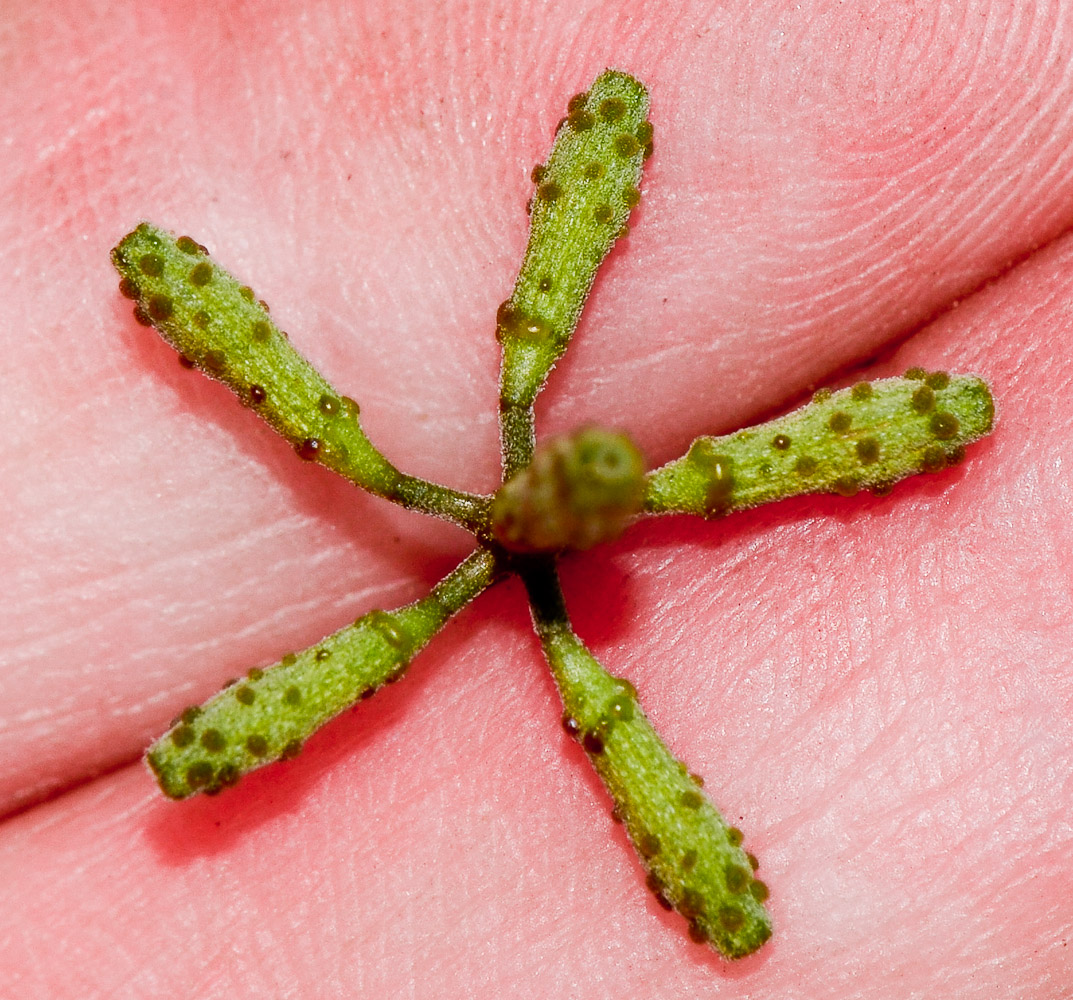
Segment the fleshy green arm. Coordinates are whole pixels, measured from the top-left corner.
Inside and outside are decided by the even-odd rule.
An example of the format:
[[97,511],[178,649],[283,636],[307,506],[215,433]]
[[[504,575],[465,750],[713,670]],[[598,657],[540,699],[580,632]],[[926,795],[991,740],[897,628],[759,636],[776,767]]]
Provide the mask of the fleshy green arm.
[[579,740],[614,801],[616,817],[622,820],[647,875],[647,884],[662,906],[675,909],[687,920],[692,940],[712,943],[726,958],[739,958],[756,951],[771,935],[771,922],[764,906],[768,887],[754,877],[755,860],[741,848],[742,833],[728,825],[701,788],[701,781],[676,760],[645,717],[632,684],[609,674],[586,649],[570,627],[552,564],[543,562],[525,573],[535,624],[564,704],[563,727]]
[[447,620],[493,582],[497,572],[495,556],[484,548],[476,550],[424,598],[392,612],[373,611],[302,652],[285,656],[278,664],[263,670],[255,668],[199,707],[189,708],[147,752],[146,759],[166,796],[179,800],[200,792],[214,793],[237,782],[243,774],[276,760],[295,756],[311,733],[351,705],[401,677],[413,656],[440,630]]
[[696,439],[685,456],[649,473],[644,506],[647,513],[689,513],[713,517],[804,493],[833,493],[849,497],[864,488],[882,494],[901,479],[923,472],[935,472],[964,459],[965,446],[991,432],[995,408],[989,388],[980,378],[912,369],[903,377],[864,382],[834,393],[821,389],[809,404],[783,417],[729,435]]
[[135,318],[156,330],[179,351],[182,361],[227,384],[243,403],[263,418],[293,445],[301,458],[320,462],[368,491],[411,508],[452,520],[481,536],[487,529],[488,500],[401,474],[371,443],[360,427],[358,404],[339,393],[292,347],[287,336],[272,322],[266,306],[255,298],[254,293],[211,260],[204,248],[188,237],[178,237],[144,222],[112,249],[112,260],[121,277],[120,291],[135,302]]
[[625,73],[607,70],[596,79],[587,93],[576,95],[569,103],[568,114],[560,123],[548,162],[533,169],[536,191],[532,200],[529,244],[513,292],[497,313],[497,337],[503,348],[500,397],[500,419],[505,479],[509,478],[532,461],[534,441],[532,406],[550,371],[568,346],[597,270],[616,240],[626,232],[628,215],[640,198],[638,187],[643,161],[652,151],[652,126],[646,120],[650,100],[643,84]]

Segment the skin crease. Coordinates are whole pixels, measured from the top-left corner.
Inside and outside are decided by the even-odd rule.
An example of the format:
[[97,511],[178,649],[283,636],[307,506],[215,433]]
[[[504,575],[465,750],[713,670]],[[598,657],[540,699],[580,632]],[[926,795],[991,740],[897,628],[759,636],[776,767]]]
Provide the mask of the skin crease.
[[[1073,295],[1073,9],[1062,1],[875,4],[867,17],[822,0],[765,4],[497,4],[271,6],[117,5],[26,4],[7,11],[0,39],[5,156],[4,438],[7,584],[0,630],[1,967],[15,997],[460,996],[670,998],[1059,997],[1070,982],[1070,717],[1069,336]],[[798,500],[715,523],[669,518],[562,565],[574,625],[610,670],[633,679],[654,723],[744,834],[770,887],[776,937],[756,956],[731,966],[686,939],[680,918],[659,910],[582,754],[558,729],[559,708],[515,583],[484,596],[417,661],[409,677],[320,733],[296,761],[260,772],[226,795],[177,805],[161,800],[137,755],[177,711],[252,665],[268,663],[367,610],[415,598],[468,550],[459,531],[383,504],[299,460],[222,388],[182,369],[118,294],[106,251],[142,217],[195,236],[264,297],[297,345],[361,406],[369,435],[406,470],[484,491],[497,480],[494,316],[524,249],[528,169],[544,156],[567,99],[609,64],[637,74],[652,90],[656,145],[631,235],[602,272],[575,342],[539,405],[541,434],[596,421],[630,430],[654,465],[679,455],[695,433],[723,431],[761,417],[831,379],[894,374],[913,364],[983,374],[998,398],[999,429],[957,469],[902,485],[888,498]]]

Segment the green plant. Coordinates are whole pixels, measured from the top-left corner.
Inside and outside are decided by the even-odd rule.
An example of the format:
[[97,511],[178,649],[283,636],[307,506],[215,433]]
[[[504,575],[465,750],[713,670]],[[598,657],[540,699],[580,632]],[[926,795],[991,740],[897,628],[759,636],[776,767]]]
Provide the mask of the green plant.
[[571,628],[556,572],[557,554],[612,539],[638,517],[677,513],[711,518],[801,493],[884,492],[900,479],[962,461],[965,445],[991,430],[991,394],[980,379],[912,369],[904,376],[817,393],[812,402],[787,416],[722,437],[700,437],[680,459],[646,474],[638,449],[623,434],[592,427],[536,447],[532,404],[569,343],[598,267],[627,226],[645,160],[653,150],[646,89],[626,74],[608,70],[570,102],[547,163],[534,167],[530,241],[513,291],[496,316],[503,356],[499,404],[504,483],[493,497],[468,494],[404,474],[384,458],[361,429],[359,405],[331,387],[293,347],[252,292],[221,269],[198,243],[142,223],[111,254],[138,322],[153,326],[179,351],[182,362],[222,381],[294,446],[299,458],[324,464],[364,489],[406,507],[453,521],[474,533],[477,549],[423,599],[393,611],[374,610],[308,649],[249,673],[203,704],[186,709],[145,756],[165,794],[176,799],[219,792],[256,767],[297,754],[310,733],[349,706],[402,676],[409,662],[450,617],[501,576],[517,573],[526,585],[535,626],[564,703],[563,726],[583,747],[612,797],[658,901],[686,917],[690,935],[733,959],[756,951],[771,934],[764,883],[754,877],[758,863],[702,790],[703,781],[675,759],[647,721],[631,683],[606,673]]

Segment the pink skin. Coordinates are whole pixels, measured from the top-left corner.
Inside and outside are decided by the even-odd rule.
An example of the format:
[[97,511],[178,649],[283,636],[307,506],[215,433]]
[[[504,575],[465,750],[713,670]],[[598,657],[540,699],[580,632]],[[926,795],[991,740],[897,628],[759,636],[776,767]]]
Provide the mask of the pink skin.
[[[0,796],[9,816],[0,833],[0,962],[9,995],[22,997],[493,997],[731,998],[1058,997],[1070,983],[1071,627],[1070,424],[1073,192],[1073,7],[1059,0],[892,4],[857,17],[835,2],[558,6],[506,3],[279,5],[99,4],[92,9],[51,1],[9,12],[2,37],[5,237],[5,601],[0,623]],[[718,523],[673,518],[638,527],[616,545],[563,561],[563,577],[578,630],[612,671],[633,679],[653,720],[745,835],[771,888],[776,937],[759,955],[732,965],[686,940],[681,919],[658,908],[583,756],[558,728],[559,709],[515,583],[482,598],[417,661],[408,679],[322,731],[295,762],[266,769],[223,796],[178,805],[163,801],[137,757],[176,712],[251,665],[268,663],[370,609],[414,598],[468,550],[461,532],[370,498],[303,462],[220,387],[178,368],[172,351],[131,320],[106,251],[141,217],[195,236],[264,296],[297,345],[362,406],[366,430],[400,466],[468,489],[491,490],[497,481],[495,316],[524,248],[527,179],[569,97],[609,64],[634,72],[651,87],[656,140],[632,234],[602,272],[572,351],[554,375],[539,409],[544,434],[592,421],[629,429],[655,465],[679,455],[694,434],[746,424],[875,356],[855,377],[890,374],[914,364],[983,374],[996,390],[999,429],[958,469],[902,485],[888,498],[797,500]]]

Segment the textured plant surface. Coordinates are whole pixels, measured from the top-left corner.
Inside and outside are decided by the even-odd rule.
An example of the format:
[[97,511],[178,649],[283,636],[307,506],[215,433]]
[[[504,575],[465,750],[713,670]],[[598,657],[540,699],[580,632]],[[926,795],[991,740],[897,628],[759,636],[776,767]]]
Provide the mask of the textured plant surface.
[[493,497],[467,494],[402,473],[382,455],[361,428],[359,405],[332,387],[292,346],[257,296],[213,262],[201,244],[143,223],[116,246],[112,257],[138,322],[155,327],[180,353],[181,362],[223,382],[292,444],[301,459],[323,463],[359,486],[401,506],[451,520],[472,532],[479,547],[424,598],[394,611],[373,611],[301,653],[289,653],[268,669],[255,668],[204,704],[188,708],[146,754],[164,792],[172,798],[218,792],[265,763],[295,756],[312,732],[346,708],[400,678],[412,658],[455,613],[498,578],[517,573],[528,591],[533,620],[564,704],[563,728],[580,742],[614,802],[614,816],[624,825],[659,904],[682,914],[694,941],[710,943],[729,959],[751,954],[771,936],[766,885],[754,875],[759,864],[704,791],[704,781],[673,756],[647,720],[631,682],[608,674],[585,647],[570,624],[555,567],[559,554],[615,539],[633,518],[674,513],[714,518],[799,494],[887,492],[901,479],[962,462],[966,445],[991,431],[993,411],[989,389],[978,377],[911,369],[903,376],[817,392],[811,403],[787,415],[724,437],[698,437],[682,457],[646,475],[638,448],[621,432],[593,427],[536,446],[533,403],[570,342],[597,271],[615,241],[627,234],[629,213],[639,202],[640,171],[654,149],[647,94],[640,82],[609,70],[570,102],[547,162],[534,167],[529,244],[514,289],[495,319],[503,355],[499,406],[504,482]]

